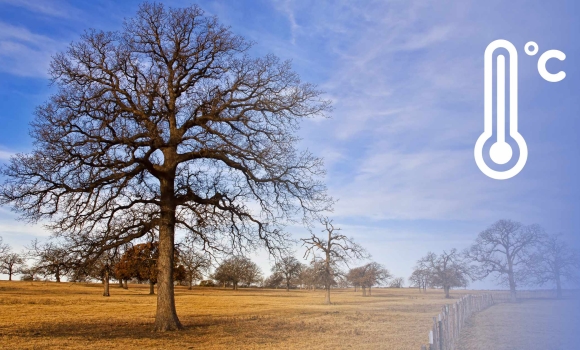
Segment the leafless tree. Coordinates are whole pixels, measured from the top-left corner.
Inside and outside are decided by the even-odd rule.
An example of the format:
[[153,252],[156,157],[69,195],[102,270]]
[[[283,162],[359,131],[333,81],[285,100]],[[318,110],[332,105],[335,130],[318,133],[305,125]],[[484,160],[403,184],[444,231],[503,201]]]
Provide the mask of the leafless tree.
[[420,292],[422,291],[426,291],[427,287],[429,284],[430,273],[428,267],[419,265],[415,266],[414,270],[409,278],[409,281],[412,286],[418,287]]
[[[304,267],[298,277],[301,285],[303,285],[306,289],[313,290],[320,287],[324,288],[325,272],[325,263],[319,259],[314,258],[310,263],[310,264]],[[336,284],[332,280],[332,285]]]
[[418,261],[418,265],[425,266],[429,277],[428,279],[431,286],[443,288],[446,298],[450,298],[450,289],[454,287],[463,287],[467,285],[471,276],[470,266],[457,251],[456,249],[451,249],[449,252],[445,251],[440,255],[430,252],[424,257]]
[[499,220],[478,235],[475,243],[465,253],[470,260],[478,264],[476,273],[479,279],[493,274],[500,283],[509,286],[512,302],[517,300],[516,290],[517,286],[528,282],[530,277],[530,271],[528,267],[531,262],[530,257],[543,235],[543,231],[540,226],[536,225],[525,226],[518,222],[507,220]]
[[203,242],[200,241],[198,236],[187,236],[183,241],[176,245],[179,252],[179,257],[180,263],[184,266],[186,274],[186,280],[189,290],[192,290],[193,282],[197,280],[203,280],[204,274],[207,274],[212,265],[212,258],[215,258],[211,254],[203,249]]
[[299,276],[303,268],[303,264],[298,261],[295,257],[290,255],[283,256],[279,261],[278,260],[272,268],[272,273],[282,276],[286,285],[286,290],[289,291],[291,285]]
[[49,241],[41,243],[36,239],[31,242],[26,255],[34,260],[33,266],[36,273],[37,274],[45,276],[54,276],[56,282],[61,282],[61,278],[74,271],[74,256],[61,244],[57,242]]
[[323,255],[322,261],[324,265],[324,270],[323,279],[326,292],[325,303],[330,305],[330,289],[336,278],[340,273],[340,265],[358,259],[368,258],[368,255],[364,249],[350,238],[340,233],[341,228],[335,228],[332,222],[329,218],[321,218],[320,221],[324,228],[322,231],[326,237],[319,237],[310,229],[311,238],[301,239],[306,249],[305,258],[311,257],[315,258],[317,250]]
[[283,227],[300,218],[306,221],[314,214],[329,209],[331,203],[321,179],[324,172],[322,161],[306,151],[297,151],[295,133],[302,118],[324,114],[330,107],[313,85],[302,83],[289,64],[271,55],[256,59],[248,57],[250,44],[195,6],[184,8],[167,8],[157,3],[142,3],[135,17],[127,19],[120,32],[88,31],[65,52],[54,56],[50,72],[57,90],[48,102],[38,108],[31,132],[36,146],[31,153],[15,155],[1,173],[7,178],[0,190],[0,204],[9,204],[31,222],[47,219],[54,234],[67,240],[72,248],[93,258],[110,249],[137,239],[154,230],[159,233],[158,290],[155,330],[161,331],[181,329],[175,309],[172,267],[175,229],[182,228],[200,236],[209,249],[226,240],[240,247],[252,247],[261,242],[271,253],[289,241]]
[[0,273],[8,274],[9,281],[12,281],[12,276],[20,271],[24,264],[24,260],[22,257],[22,255],[11,251],[11,249],[7,249],[3,254],[0,254]]
[[282,285],[284,281],[284,277],[281,274],[277,273],[273,273],[264,280],[264,287],[267,288],[277,289]]
[[561,235],[547,235],[541,238],[538,251],[532,254],[529,266],[533,283],[542,286],[546,284],[552,284],[556,286],[558,298],[562,298],[562,284],[566,282],[571,282],[573,283],[578,281],[578,274],[580,267],[580,256],[577,251],[573,250],[570,244],[564,240]]
[[386,283],[392,276],[390,272],[381,264],[374,262],[369,263],[349,270],[348,274],[346,275],[346,279],[352,284],[356,286],[361,287],[363,296],[367,296],[367,287],[370,297],[372,287],[376,285],[381,285]]
[[393,278],[389,284],[389,287],[392,288],[403,288],[404,286],[405,280],[403,277],[399,277],[397,278]]

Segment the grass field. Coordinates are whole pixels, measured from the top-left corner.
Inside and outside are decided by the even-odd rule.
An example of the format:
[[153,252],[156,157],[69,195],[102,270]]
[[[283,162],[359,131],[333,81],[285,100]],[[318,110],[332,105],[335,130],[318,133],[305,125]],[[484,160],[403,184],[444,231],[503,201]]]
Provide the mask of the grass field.
[[[442,290],[431,290],[422,295],[415,289],[373,289],[371,297],[363,297],[352,290],[332,290],[333,305],[324,305],[323,291],[243,289],[236,291],[223,289],[199,288],[190,291],[185,287],[176,287],[176,301],[178,314],[185,328],[184,332],[154,333],[152,329],[157,297],[148,295],[149,285],[129,285],[128,291],[111,284],[111,297],[102,297],[102,286],[98,284],[81,284],[42,282],[14,282],[0,281],[0,348],[13,349],[98,349],[109,348],[136,349],[401,349],[417,350],[426,342],[432,319],[440,310],[441,305],[452,301],[444,299]],[[460,290],[451,294],[456,298],[469,291]]]
[[565,350],[580,349],[578,338],[578,331],[580,331],[580,303],[579,299],[559,300],[536,299],[515,303],[504,303],[495,305],[477,314],[467,322],[466,328],[463,329],[457,350],[522,350]]

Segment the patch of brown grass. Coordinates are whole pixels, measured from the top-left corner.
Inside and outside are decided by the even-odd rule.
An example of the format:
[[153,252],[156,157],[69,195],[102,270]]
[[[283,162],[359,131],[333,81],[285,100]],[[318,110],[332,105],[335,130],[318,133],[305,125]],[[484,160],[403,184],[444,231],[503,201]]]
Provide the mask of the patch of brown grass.
[[[242,289],[235,291],[222,289],[198,288],[191,291],[184,287],[176,287],[176,303],[179,317],[185,327],[184,331],[165,333],[152,332],[157,297],[148,295],[149,285],[130,285],[128,291],[111,284],[111,297],[102,297],[101,284],[85,284],[0,281],[0,347],[8,349],[100,349],[104,348],[145,349],[250,349],[266,348],[287,349],[418,349],[426,342],[432,319],[440,310],[442,304],[454,302],[443,298],[443,291],[431,290],[422,295],[415,289],[373,289],[371,297],[363,297],[352,290],[332,290],[333,305],[324,305],[323,291]],[[469,291],[455,291],[455,298]]]

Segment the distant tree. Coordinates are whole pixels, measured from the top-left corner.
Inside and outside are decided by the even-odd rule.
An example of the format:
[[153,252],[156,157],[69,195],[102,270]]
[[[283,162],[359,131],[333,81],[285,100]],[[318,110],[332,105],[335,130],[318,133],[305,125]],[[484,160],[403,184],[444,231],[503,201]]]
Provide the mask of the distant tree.
[[405,281],[403,277],[397,277],[399,278],[395,278],[389,283],[389,287],[392,288],[402,288],[404,287],[404,283]]
[[526,284],[530,281],[531,273],[529,266],[532,262],[530,258],[543,235],[543,231],[540,226],[536,225],[525,226],[518,222],[507,220],[498,220],[487,229],[479,233],[475,243],[465,253],[470,260],[478,264],[476,272],[479,279],[492,275],[502,284],[509,286],[512,301],[517,301],[516,289],[518,285]]
[[27,256],[34,259],[34,270],[37,274],[45,276],[54,276],[57,283],[61,282],[61,278],[73,271],[73,262],[74,258],[70,252],[62,245],[51,240],[41,244],[36,238],[27,249],[28,249]]
[[4,254],[0,255],[0,272],[8,275],[11,282],[13,274],[18,273],[23,265],[24,264],[24,260],[20,254],[12,252],[8,249]]
[[430,273],[429,269],[420,262],[419,264],[415,266],[414,270],[409,278],[410,286],[418,287],[420,292],[422,291],[426,291],[428,284],[429,286]]
[[569,244],[563,240],[561,235],[546,235],[541,238],[538,251],[534,252],[531,256],[529,267],[532,278],[532,282],[540,286],[547,284],[552,284],[556,286],[558,299],[562,297],[562,284],[566,282],[577,282],[580,268],[580,256],[578,252],[573,250]]
[[[159,255],[158,242],[148,242],[135,245],[127,249],[121,257],[114,270],[117,275],[129,278],[134,278],[140,282],[148,281],[150,286],[150,294],[155,294],[154,287],[158,280],[157,271],[157,263]],[[176,256],[172,259],[175,265],[173,269],[173,274],[172,279],[175,280],[185,279],[185,269],[179,265],[179,257],[178,250],[173,250]]]
[[286,286],[286,290],[289,291],[292,283],[298,279],[301,272],[303,268],[303,264],[298,261],[294,256],[287,255],[282,257],[272,268],[272,272],[281,276],[284,280]]
[[446,298],[450,298],[450,289],[456,287],[463,287],[468,284],[470,276],[470,268],[468,264],[457,251],[456,249],[451,249],[449,252],[445,251],[440,255],[430,252],[424,257],[418,261],[418,265],[425,266],[429,276],[428,279],[431,286],[443,288]]
[[364,271],[363,271],[362,267],[354,267],[356,268],[351,268],[348,272],[345,277],[348,283],[354,287],[354,291],[357,292],[358,288],[361,287],[361,282],[363,278]]
[[211,256],[200,247],[198,236],[187,236],[178,246],[180,264],[185,268],[185,280],[188,285],[189,290],[191,290],[194,281],[203,279],[204,275],[208,272],[211,267]]
[[200,7],[167,8],[161,4],[144,2],[134,18],[126,18],[124,28],[118,32],[88,31],[64,52],[55,55],[50,65],[55,91],[47,103],[37,108],[31,132],[35,147],[31,153],[15,155],[2,172],[6,180],[0,191],[0,205],[9,204],[29,221],[50,220],[50,230],[71,244],[71,248],[93,258],[108,250],[141,238],[156,228],[159,232],[158,291],[155,327],[158,332],[182,328],[175,310],[173,275],[174,240],[176,227],[199,234],[199,224],[224,228],[204,237],[211,246],[226,240],[249,246],[262,241],[268,250],[274,251],[289,242],[284,228],[297,213],[307,222],[312,214],[328,209],[331,204],[320,179],[324,172],[321,160],[297,148],[297,132],[301,119],[322,114],[330,107],[313,85],[302,82],[288,64],[271,55],[255,59],[248,55],[251,44],[219,23],[215,17],[205,16]]
[[[319,259],[313,259],[310,264],[304,267],[298,277],[299,283],[307,289],[315,290],[317,288],[324,288],[325,272],[325,263]],[[333,279],[332,284],[333,285],[337,284]]]
[[284,280],[284,278],[281,274],[277,273],[272,273],[271,275],[267,277],[264,281],[264,287],[266,288],[277,289],[283,284]]
[[258,266],[249,259],[241,256],[234,256],[225,260],[221,263],[213,274],[212,278],[222,284],[232,283],[231,284],[234,290],[237,290],[239,285],[242,284],[249,286],[253,283],[260,281],[261,277],[261,272]]
[[350,238],[339,233],[340,228],[335,228],[330,219],[323,217],[320,221],[324,228],[325,237],[318,237],[310,230],[311,238],[301,239],[306,248],[305,257],[308,258],[309,256],[316,257],[315,252],[318,251],[323,255],[322,260],[324,268],[323,281],[326,292],[325,303],[330,305],[330,289],[332,284],[336,282],[335,279],[340,273],[340,264],[346,264],[353,260],[369,257],[364,249]]
[[381,285],[387,282],[392,276],[388,270],[381,264],[374,262],[369,263],[356,268],[350,269],[345,278],[352,284],[356,286],[361,287],[363,296],[367,296],[367,287],[370,297],[372,287],[376,285]]

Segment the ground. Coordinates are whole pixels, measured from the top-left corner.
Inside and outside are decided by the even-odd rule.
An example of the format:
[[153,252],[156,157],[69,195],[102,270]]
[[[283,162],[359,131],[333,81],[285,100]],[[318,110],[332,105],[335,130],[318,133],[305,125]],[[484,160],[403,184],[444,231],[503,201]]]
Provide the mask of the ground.
[[561,300],[533,299],[515,303],[505,303],[497,304],[477,314],[467,322],[466,327],[462,330],[457,349],[462,350],[564,350],[580,349],[578,338],[578,331],[580,331],[580,301],[576,299]]
[[[102,297],[102,286],[98,284],[82,284],[43,282],[14,282],[0,281],[0,347],[8,349],[98,349],[108,348],[137,349],[372,349],[408,349],[417,350],[426,343],[433,316],[439,312],[442,304],[448,303],[441,290],[430,290],[425,294],[413,289],[372,289],[372,297],[363,297],[352,290],[332,290],[333,305],[324,305],[324,291],[250,289],[230,290],[198,287],[191,291],[184,287],[176,287],[176,302],[178,314],[185,328],[184,332],[156,333],[152,332],[155,312],[156,296],[148,295],[149,285],[129,285],[128,291],[111,284],[111,297]],[[452,293],[455,298],[469,292],[463,290]]]

